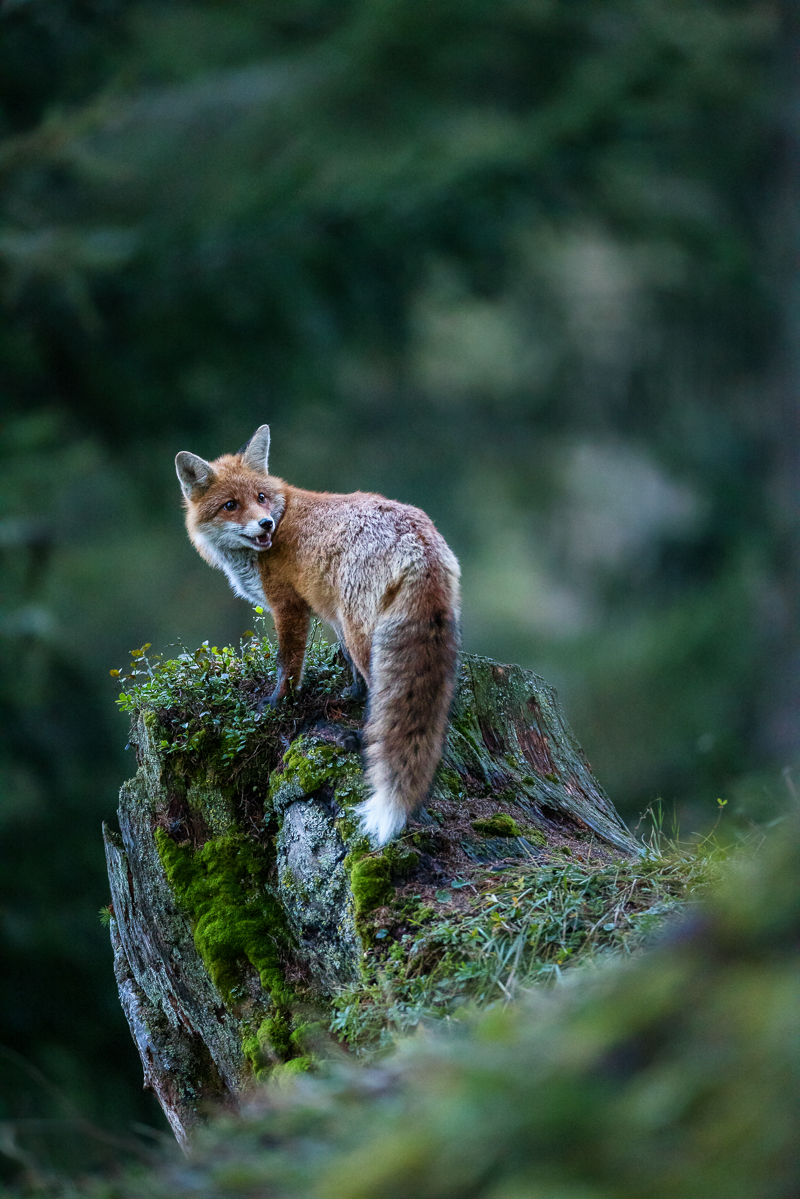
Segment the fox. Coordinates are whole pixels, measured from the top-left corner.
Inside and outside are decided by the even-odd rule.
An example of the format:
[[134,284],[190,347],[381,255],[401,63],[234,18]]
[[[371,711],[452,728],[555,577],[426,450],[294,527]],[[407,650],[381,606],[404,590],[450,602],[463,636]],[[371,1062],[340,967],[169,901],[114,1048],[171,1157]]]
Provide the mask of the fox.
[[275,708],[300,686],[312,612],[333,628],[354,677],[348,695],[368,700],[363,744],[368,797],[356,808],[361,830],[377,847],[386,844],[403,829],[410,815],[424,803],[441,757],[458,668],[460,609],[460,569],[457,559],[429,517],[420,509],[368,492],[341,494],[303,490],[269,474],[270,428],[262,424],[242,449],[209,462],[187,450],[177,453],[175,464],[184,499],[188,537],[205,561],[224,572],[235,595],[272,612],[278,643],[277,683],[267,702]]

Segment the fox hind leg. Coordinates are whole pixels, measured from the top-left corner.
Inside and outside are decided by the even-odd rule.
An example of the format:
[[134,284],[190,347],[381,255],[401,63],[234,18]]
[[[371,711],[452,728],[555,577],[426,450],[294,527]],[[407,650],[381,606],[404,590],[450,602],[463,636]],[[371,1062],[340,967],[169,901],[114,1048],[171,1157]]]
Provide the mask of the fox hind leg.
[[343,698],[364,702],[367,700],[370,681],[369,673],[370,651],[370,641],[349,628],[345,632],[343,628],[337,625],[336,630],[341,651],[352,673],[353,683],[343,690]]
[[356,666],[343,640],[339,639],[339,647],[352,674],[352,683],[343,690],[341,697],[363,703],[367,701],[368,689],[366,681]]

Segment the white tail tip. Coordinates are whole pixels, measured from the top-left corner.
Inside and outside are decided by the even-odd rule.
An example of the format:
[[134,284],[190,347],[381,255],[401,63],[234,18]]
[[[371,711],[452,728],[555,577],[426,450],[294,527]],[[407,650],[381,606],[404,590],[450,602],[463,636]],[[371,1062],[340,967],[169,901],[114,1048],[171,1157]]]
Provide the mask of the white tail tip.
[[378,846],[382,846],[392,839],[405,825],[407,814],[403,806],[396,797],[386,790],[380,789],[359,805],[355,810],[358,817],[362,833],[369,837]]

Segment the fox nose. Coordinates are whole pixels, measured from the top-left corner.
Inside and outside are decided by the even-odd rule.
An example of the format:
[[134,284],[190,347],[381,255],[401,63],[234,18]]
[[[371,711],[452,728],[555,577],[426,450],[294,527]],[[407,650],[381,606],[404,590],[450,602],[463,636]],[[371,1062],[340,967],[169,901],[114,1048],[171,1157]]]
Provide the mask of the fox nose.
[[259,521],[259,526],[266,531],[272,531],[275,526],[275,522],[273,518],[269,517],[265,517]]

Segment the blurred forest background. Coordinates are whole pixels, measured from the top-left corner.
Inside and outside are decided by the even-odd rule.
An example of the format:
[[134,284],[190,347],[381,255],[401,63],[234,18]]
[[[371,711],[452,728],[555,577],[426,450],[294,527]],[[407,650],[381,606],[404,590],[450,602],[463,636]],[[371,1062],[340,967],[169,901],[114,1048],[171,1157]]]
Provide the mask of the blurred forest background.
[[130,647],[236,641],[253,618],[194,552],[184,534],[173,457],[182,448],[210,457],[239,447],[262,421],[272,424],[272,470],[301,487],[376,490],[428,510],[463,562],[465,649],[524,664],[554,682],[597,774],[629,822],[659,795],[685,831],[710,825],[722,797],[737,820],[769,820],[798,756],[792,689],[797,666],[795,599],[798,351],[798,98],[794,4],[740,0],[7,0],[0,4],[0,387],[0,705],[0,1119],[66,1114],[68,1104],[110,1128],[160,1119],[140,1090],[141,1070],[116,998],[107,938],[96,912],[108,900],[99,821],[113,818],[118,784],[135,769],[108,668],[125,666]]

